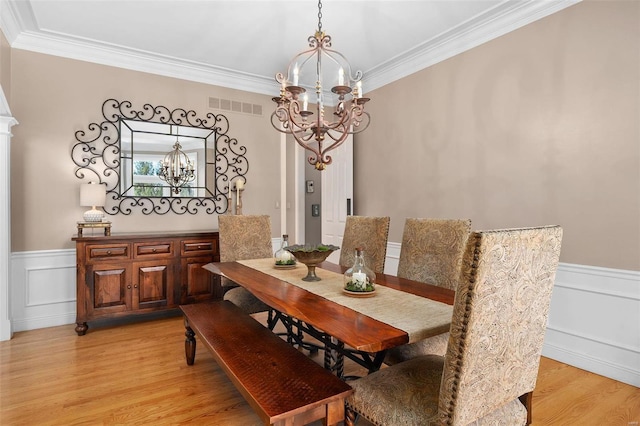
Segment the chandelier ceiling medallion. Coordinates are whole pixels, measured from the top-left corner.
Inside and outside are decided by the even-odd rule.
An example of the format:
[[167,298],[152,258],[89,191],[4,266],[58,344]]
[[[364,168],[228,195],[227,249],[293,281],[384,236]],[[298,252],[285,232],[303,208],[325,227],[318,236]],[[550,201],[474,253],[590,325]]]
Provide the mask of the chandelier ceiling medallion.
[[[349,135],[364,131],[370,123],[370,116],[364,109],[365,103],[371,99],[363,97],[362,82],[363,73],[358,70],[353,74],[349,63],[343,55],[331,48],[331,37],[322,31],[322,2],[318,2],[318,28],[314,35],[308,38],[310,48],[296,55],[289,64],[287,74],[277,73],[275,79],[280,85],[280,96],[272,98],[277,105],[271,116],[271,123],[276,130],[293,136],[297,143],[312,153],[307,159],[317,170],[323,170],[333,161],[328,152],[339,147]],[[303,85],[315,88],[315,105],[311,105],[309,97]],[[324,82],[331,85],[331,94],[324,92]],[[333,109],[327,113],[324,108]]]

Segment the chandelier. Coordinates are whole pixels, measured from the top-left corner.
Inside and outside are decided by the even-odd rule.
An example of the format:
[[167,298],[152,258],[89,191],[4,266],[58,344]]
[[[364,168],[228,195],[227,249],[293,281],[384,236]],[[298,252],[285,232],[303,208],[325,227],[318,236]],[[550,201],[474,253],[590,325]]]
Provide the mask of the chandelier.
[[178,194],[181,192],[183,186],[195,179],[194,164],[186,153],[181,150],[182,147],[178,140],[178,136],[177,134],[175,143],[173,146],[173,150],[166,154],[161,164],[159,175],[160,178],[168,183],[173,193]]
[[[362,71],[351,72],[351,66],[344,56],[331,48],[331,37],[322,31],[322,2],[318,2],[318,28],[314,35],[308,38],[310,48],[296,55],[289,64],[286,76],[282,73],[277,73],[275,79],[281,85],[280,96],[272,98],[277,105],[271,116],[271,122],[274,128],[283,133],[292,135],[298,144],[311,152],[307,160],[318,170],[323,170],[333,161],[328,152],[339,147],[349,135],[364,131],[369,126],[370,116],[364,109],[364,104],[371,99],[363,97],[362,85],[361,81],[363,76]],[[315,87],[315,104],[310,106],[310,99],[303,86],[306,82],[309,87]],[[325,82],[329,83],[332,95],[325,92]],[[304,77],[312,79],[303,82]],[[323,76],[323,65],[326,71]],[[309,73],[303,71],[314,70]]]

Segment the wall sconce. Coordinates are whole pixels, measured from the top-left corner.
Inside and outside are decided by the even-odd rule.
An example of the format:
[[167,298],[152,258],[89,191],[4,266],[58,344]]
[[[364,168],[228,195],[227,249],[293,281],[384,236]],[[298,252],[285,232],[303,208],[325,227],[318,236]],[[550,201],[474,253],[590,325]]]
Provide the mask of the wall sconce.
[[104,212],[97,209],[96,207],[104,207],[106,200],[106,185],[90,182],[87,184],[81,184],[80,193],[80,206],[89,206],[93,208],[86,211],[83,215],[84,222],[101,222],[104,217]]

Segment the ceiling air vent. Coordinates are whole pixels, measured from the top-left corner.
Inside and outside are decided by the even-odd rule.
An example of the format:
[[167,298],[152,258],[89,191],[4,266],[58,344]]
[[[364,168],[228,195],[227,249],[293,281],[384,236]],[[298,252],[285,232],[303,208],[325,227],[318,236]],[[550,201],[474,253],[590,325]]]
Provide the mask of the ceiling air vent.
[[262,105],[258,104],[253,104],[245,102],[234,100],[224,99],[213,97],[208,97],[208,107],[212,109],[218,109],[223,110],[258,116],[262,116]]

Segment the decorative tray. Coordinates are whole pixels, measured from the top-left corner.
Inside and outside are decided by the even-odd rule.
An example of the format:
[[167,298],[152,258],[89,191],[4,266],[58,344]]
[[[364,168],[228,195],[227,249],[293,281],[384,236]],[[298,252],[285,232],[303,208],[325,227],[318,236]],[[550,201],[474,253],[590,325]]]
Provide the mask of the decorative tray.
[[351,297],[357,297],[362,298],[371,297],[375,296],[376,290],[370,291],[352,291],[344,289],[341,291],[347,295]]

